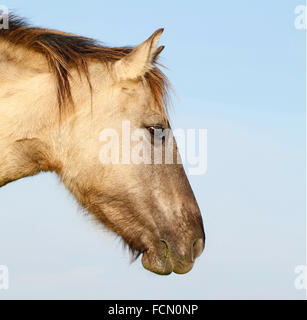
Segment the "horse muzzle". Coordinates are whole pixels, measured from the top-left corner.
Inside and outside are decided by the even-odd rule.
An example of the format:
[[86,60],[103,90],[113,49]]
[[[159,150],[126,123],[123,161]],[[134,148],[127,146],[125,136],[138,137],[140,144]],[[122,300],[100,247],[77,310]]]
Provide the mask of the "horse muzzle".
[[193,267],[196,258],[200,256],[204,249],[205,245],[205,236],[195,239],[186,246],[182,245],[177,245],[173,242],[162,239],[153,247],[148,249],[143,252],[142,263],[144,268],[152,272],[162,275],[167,275],[173,272],[180,274],[184,274],[190,271]]

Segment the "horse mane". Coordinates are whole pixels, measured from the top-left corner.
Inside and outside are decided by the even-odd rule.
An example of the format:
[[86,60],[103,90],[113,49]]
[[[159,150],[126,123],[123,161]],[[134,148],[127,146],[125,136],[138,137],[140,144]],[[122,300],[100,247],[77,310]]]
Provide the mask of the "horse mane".
[[[3,39],[17,46],[21,46],[31,51],[32,50],[44,56],[48,63],[50,70],[55,76],[57,88],[57,96],[59,108],[61,114],[65,112],[69,105],[73,105],[73,101],[70,83],[70,70],[75,69],[86,76],[91,92],[92,88],[90,81],[88,66],[88,61],[92,59],[103,63],[114,62],[122,58],[132,51],[133,47],[108,47],[104,46],[94,39],[59,31],[36,27],[32,27],[23,19],[11,14],[9,16],[9,29],[4,29],[0,30],[0,39]],[[157,66],[157,62],[155,58],[154,64],[154,68],[147,73],[144,78],[150,88],[159,110],[164,113],[167,109],[169,81],[163,73]]]

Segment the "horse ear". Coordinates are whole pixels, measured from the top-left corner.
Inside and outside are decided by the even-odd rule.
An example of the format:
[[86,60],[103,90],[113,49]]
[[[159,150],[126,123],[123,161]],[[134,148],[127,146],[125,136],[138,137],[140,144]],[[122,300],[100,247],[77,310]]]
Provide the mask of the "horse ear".
[[118,61],[114,65],[114,69],[116,76],[117,80],[122,80],[135,79],[139,77],[144,75],[153,68],[153,64],[159,53],[163,50],[163,46],[157,48],[158,43],[161,35],[164,29],[161,28],[156,31],[145,41],[132,50],[128,55]]
[[159,55],[163,50],[165,47],[166,46],[161,46],[157,48],[155,52],[153,57],[153,61],[156,61],[157,60]]

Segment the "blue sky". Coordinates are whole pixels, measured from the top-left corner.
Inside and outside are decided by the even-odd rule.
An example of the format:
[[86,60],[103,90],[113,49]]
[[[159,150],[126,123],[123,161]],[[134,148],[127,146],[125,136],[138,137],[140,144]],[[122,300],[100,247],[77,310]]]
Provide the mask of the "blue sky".
[[294,28],[294,9],[304,1],[189,1],[175,2],[156,1],[152,2],[136,1],[55,1],[50,2],[2,0],[3,4],[25,17],[34,24],[90,36],[112,46],[137,45],[159,27],[166,28],[160,43],[166,45],[161,61],[169,68],[166,72],[174,86],[178,97],[174,98],[174,110],[171,114],[173,127],[208,128],[208,172],[202,176],[191,176],[190,180],[203,214],[207,236],[207,248],[190,274],[160,277],[143,270],[140,261],[130,265],[128,256],[115,238],[82,214],[72,198],[53,174],[44,174],[13,183],[0,189],[0,264],[9,265],[11,285],[9,291],[0,291],[0,299],[13,298],[171,299],[304,298],[305,293],[294,288],[294,267],[306,261],[305,229],[305,32]]

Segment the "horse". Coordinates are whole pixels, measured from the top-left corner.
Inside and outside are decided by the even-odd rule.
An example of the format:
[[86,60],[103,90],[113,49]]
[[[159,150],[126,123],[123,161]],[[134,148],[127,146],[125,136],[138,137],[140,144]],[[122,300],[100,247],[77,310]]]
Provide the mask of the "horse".
[[[25,20],[13,15],[8,15],[9,28],[0,30],[0,187],[19,179],[35,175],[41,172],[55,172],[82,208],[108,229],[120,237],[136,259],[142,255],[142,264],[145,269],[160,275],[167,275],[173,272],[180,274],[188,273],[205,248],[205,234],[201,212],[181,162],[166,163],[165,159],[159,163],[139,161],[139,163],[106,161],[101,160],[102,137],[101,132],[108,128],[118,133],[124,121],[128,121],[132,130],[138,130],[151,148],[150,158],[154,157],[154,142],[158,140],[165,154],[166,141],[164,131],[172,131],[167,110],[170,82],[161,70],[158,58],[164,47],[157,44],[164,29],[158,29],[146,40],[135,47],[107,47],[95,40],[83,36],[29,25]],[[172,156],[178,156],[177,140],[170,135],[169,141],[173,144]],[[122,157],[125,146],[122,138],[119,152]]]

